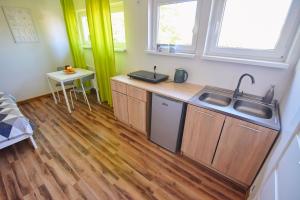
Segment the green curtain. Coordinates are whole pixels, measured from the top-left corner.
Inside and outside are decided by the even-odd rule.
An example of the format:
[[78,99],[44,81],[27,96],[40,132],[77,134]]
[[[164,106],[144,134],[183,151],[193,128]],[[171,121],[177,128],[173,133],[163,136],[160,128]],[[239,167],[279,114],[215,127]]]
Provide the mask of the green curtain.
[[74,66],[80,68],[86,68],[86,65],[84,57],[82,48],[81,47],[79,30],[77,25],[76,14],[74,6],[73,0],[61,0],[61,4],[63,11],[65,21],[66,25],[66,28],[68,36],[74,63]]
[[115,61],[114,48],[112,30],[109,0],[86,0],[86,9],[89,27],[91,43],[94,60],[95,69],[99,88],[100,96],[102,101],[107,101],[110,106],[112,105],[112,97],[110,85],[110,78],[116,74]]

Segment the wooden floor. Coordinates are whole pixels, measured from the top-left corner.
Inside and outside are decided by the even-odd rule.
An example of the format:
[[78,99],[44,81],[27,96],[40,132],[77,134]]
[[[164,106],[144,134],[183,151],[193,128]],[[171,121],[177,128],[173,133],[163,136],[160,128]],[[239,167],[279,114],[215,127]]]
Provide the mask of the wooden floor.
[[193,199],[206,200],[217,199],[221,200],[242,199],[246,198],[244,192],[228,182],[219,179],[205,168],[196,166],[188,160],[167,151],[148,141],[145,137],[114,120],[112,111],[105,106],[101,106],[93,101],[92,106],[92,112],[90,112],[85,104],[77,101],[75,107],[76,111],[69,115],[64,104],[55,105],[51,97],[42,97],[20,105],[22,112],[37,124],[38,129],[35,134],[38,150],[34,151],[32,147],[28,141],[24,141],[10,147],[0,150],[0,199],[23,199],[27,200],[40,199],[52,199],[56,200],[75,199],[98,199],[102,200],[127,199],[152,199],[185,200]]

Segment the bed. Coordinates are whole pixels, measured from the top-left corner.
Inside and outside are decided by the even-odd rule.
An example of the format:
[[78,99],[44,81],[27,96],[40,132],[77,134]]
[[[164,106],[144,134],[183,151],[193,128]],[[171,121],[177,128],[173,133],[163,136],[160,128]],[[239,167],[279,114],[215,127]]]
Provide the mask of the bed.
[[33,124],[22,114],[17,105],[16,100],[13,96],[2,92],[0,92],[0,149],[2,149],[6,147],[26,139],[29,139],[35,150],[37,147],[36,143],[33,137],[34,130],[33,129]]

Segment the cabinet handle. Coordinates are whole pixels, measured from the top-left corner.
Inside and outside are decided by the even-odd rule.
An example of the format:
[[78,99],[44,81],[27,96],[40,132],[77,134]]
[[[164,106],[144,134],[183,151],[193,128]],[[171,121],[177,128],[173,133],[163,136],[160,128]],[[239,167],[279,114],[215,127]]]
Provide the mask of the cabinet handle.
[[197,110],[196,112],[206,115],[210,117],[216,117],[214,115],[206,113],[202,111]]
[[242,124],[239,124],[240,127],[245,128],[251,130],[255,132],[261,133],[262,131],[252,128]]

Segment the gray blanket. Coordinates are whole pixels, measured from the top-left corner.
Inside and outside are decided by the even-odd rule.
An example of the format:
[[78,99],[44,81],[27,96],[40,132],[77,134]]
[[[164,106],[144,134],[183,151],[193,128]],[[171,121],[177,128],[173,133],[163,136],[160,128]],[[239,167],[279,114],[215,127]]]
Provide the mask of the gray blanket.
[[20,136],[25,134],[29,135],[33,135],[33,130],[31,125],[28,120],[20,111],[13,96],[0,92],[0,143],[4,142],[8,140],[13,139]]

